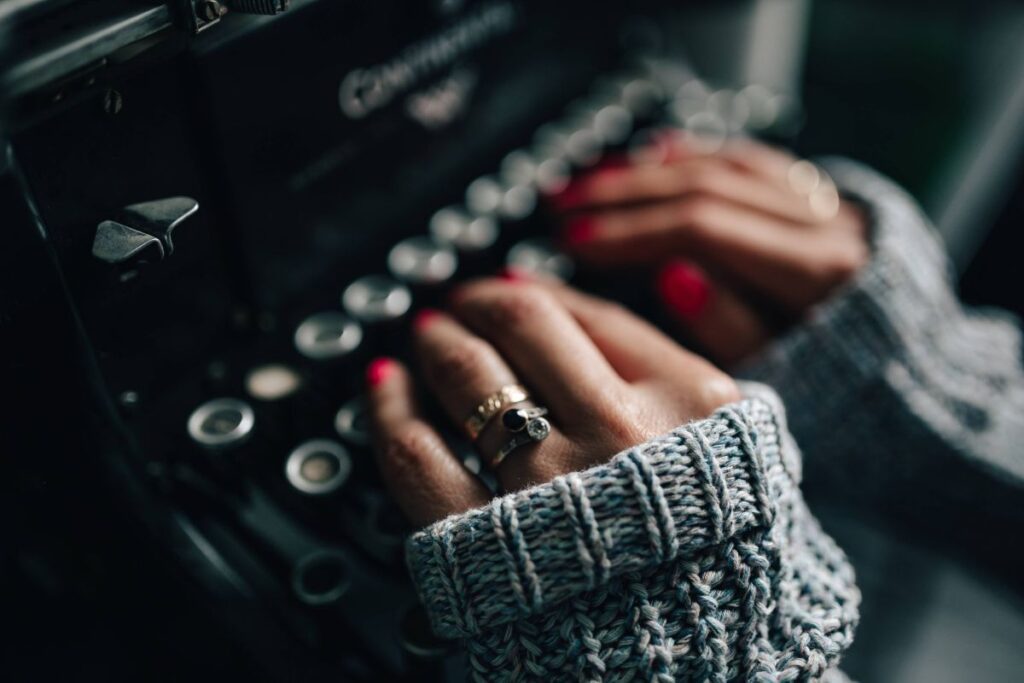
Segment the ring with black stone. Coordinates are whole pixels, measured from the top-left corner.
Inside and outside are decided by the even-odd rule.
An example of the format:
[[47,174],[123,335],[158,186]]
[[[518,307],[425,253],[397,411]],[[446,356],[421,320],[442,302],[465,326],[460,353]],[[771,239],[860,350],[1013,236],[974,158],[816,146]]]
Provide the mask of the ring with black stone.
[[542,441],[550,435],[551,429],[550,422],[543,417],[548,412],[546,408],[540,407],[509,408],[502,414],[501,421],[502,426],[510,433],[511,437],[499,450],[490,463],[491,468],[497,467],[508,455],[521,446]]

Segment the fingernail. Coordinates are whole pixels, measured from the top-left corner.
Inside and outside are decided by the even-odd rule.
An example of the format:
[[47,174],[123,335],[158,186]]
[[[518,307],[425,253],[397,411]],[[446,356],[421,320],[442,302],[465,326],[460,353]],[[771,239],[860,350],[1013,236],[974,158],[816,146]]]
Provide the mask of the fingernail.
[[592,240],[596,232],[596,224],[592,219],[586,218],[577,218],[569,223],[562,236],[563,241],[566,247],[570,248],[577,247]]
[[437,309],[425,308],[416,313],[412,321],[413,330],[422,331],[432,324],[441,314]]
[[704,312],[711,298],[711,287],[704,273],[692,264],[682,261],[675,261],[663,267],[657,276],[657,288],[662,299],[669,308],[683,320],[694,321]]
[[526,282],[531,280],[530,274],[523,269],[512,266],[506,266],[498,271],[498,277],[503,280],[514,283]]
[[371,388],[379,385],[387,379],[393,372],[396,366],[392,359],[385,357],[373,359],[366,368],[366,382]]

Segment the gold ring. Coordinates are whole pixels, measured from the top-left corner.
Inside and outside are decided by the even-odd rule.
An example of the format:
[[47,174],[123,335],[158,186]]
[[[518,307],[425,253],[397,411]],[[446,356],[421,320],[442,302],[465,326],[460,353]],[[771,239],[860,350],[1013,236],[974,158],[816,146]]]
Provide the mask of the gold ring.
[[529,396],[523,385],[511,384],[502,387],[497,391],[487,397],[476,407],[465,421],[464,426],[471,439],[476,439],[487,423],[502,410],[512,404],[528,400]]

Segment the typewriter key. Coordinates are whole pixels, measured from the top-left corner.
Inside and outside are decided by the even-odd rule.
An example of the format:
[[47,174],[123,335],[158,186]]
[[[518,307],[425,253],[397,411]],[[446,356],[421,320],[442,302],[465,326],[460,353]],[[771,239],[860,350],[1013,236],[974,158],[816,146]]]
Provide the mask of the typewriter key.
[[301,387],[302,380],[298,373],[288,366],[277,364],[269,364],[254,368],[247,373],[244,381],[246,390],[251,397],[264,401],[276,401],[292,395]]
[[254,412],[249,404],[241,400],[230,398],[218,398],[203,403],[192,412],[187,423],[187,431],[192,440],[204,448],[221,450],[239,446],[249,438],[255,423]]
[[363,336],[362,328],[358,323],[342,313],[333,311],[326,311],[309,316],[297,328],[294,335],[294,342],[297,349],[302,355],[313,360],[323,361],[339,359],[353,352],[361,343]]
[[361,396],[352,399],[345,403],[338,411],[335,416],[334,425],[337,432],[343,439],[355,445],[366,446],[370,444],[370,436],[368,418],[365,399]]
[[534,183],[538,164],[536,160],[525,150],[514,150],[503,158],[500,165],[500,176],[503,182],[509,185],[521,185]]
[[358,279],[350,284],[342,293],[342,304],[347,312],[355,319],[365,324],[385,323],[399,319],[407,313],[412,303],[412,294],[406,286],[387,276],[381,275],[370,275]]
[[318,550],[302,557],[296,564],[292,573],[292,588],[297,598],[305,604],[313,606],[322,606],[336,603],[346,594],[351,584],[351,570],[346,557],[339,552],[328,550]]
[[441,244],[450,245],[463,252],[479,252],[492,246],[498,238],[499,228],[496,221],[488,215],[471,215],[455,206],[439,209],[431,218],[429,224],[430,234]]
[[458,259],[454,250],[450,247],[439,243],[431,237],[422,236],[409,238],[398,243],[391,250],[387,259],[389,269],[396,278],[413,285],[430,286],[445,283],[455,274],[458,264]]
[[594,115],[593,124],[593,130],[606,146],[615,146],[624,143],[629,137],[633,127],[633,115],[623,106],[614,104],[603,107]]
[[593,130],[585,128],[571,132],[565,142],[565,155],[573,164],[579,167],[590,167],[600,160],[602,149],[602,142]]
[[532,185],[515,185],[507,189],[502,196],[500,215],[504,220],[512,222],[523,220],[529,217],[536,207],[537,199],[536,191]]
[[510,249],[507,255],[506,262],[508,266],[517,269],[536,275],[549,277],[563,281],[568,281],[572,276],[575,269],[572,260],[565,254],[556,249],[550,240],[542,238],[533,238],[519,242]]
[[470,212],[479,215],[491,215],[499,211],[504,191],[503,185],[491,176],[484,176],[470,183],[465,192],[465,203]]
[[567,188],[571,178],[570,168],[564,160],[555,158],[549,158],[542,161],[538,164],[535,177],[535,184],[539,192],[549,195],[556,194]]
[[352,470],[352,461],[347,449],[335,441],[324,439],[314,439],[301,444],[293,450],[286,461],[285,474],[292,486],[303,493],[313,495],[325,495],[338,490],[347,480]]

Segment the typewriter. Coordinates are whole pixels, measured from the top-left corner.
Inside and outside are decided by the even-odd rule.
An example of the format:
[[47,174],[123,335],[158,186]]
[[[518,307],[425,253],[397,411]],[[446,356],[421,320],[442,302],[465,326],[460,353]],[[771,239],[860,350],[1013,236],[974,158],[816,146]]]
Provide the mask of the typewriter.
[[[266,0],[80,3],[35,1],[0,4],[9,17],[2,81],[5,158],[0,164],[0,204],[4,211],[0,312],[10,407],[5,449],[20,475],[57,507],[56,524],[75,529],[75,518],[103,511],[104,551],[131,557],[124,573],[193,607],[213,639],[230,643],[268,679],[434,680],[459,679],[461,666],[451,644],[433,639],[403,568],[403,537],[409,531],[375,472],[360,396],[365,361],[383,353],[405,356],[405,326],[418,307],[441,301],[452,284],[510,265],[629,300],[641,285],[637,279],[592,279],[559,250],[542,199],[609,155],[650,155],[653,130],[682,126],[710,139],[744,131],[784,137],[796,118],[792,98],[757,85],[718,90],[696,77],[673,35],[686,15],[670,2],[597,3],[568,0],[459,0],[348,2]],[[480,463],[468,452],[465,465],[479,472]]]

